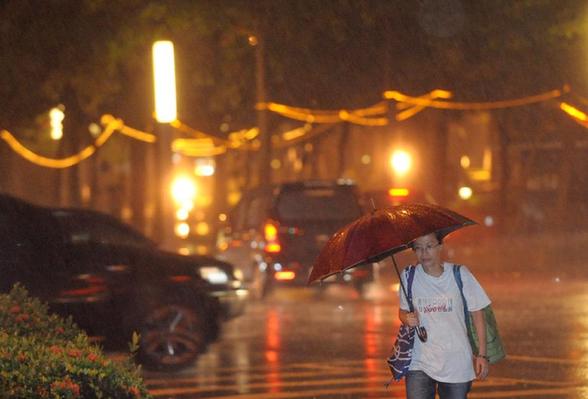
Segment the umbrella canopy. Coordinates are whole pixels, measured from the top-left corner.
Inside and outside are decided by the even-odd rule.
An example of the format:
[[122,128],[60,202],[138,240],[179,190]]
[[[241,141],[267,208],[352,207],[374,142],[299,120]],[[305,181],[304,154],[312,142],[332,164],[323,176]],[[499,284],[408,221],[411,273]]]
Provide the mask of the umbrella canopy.
[[308,279],[308,283],[323,279],[331,275],[362,264],[377,262],[388,256],[407,248],[413,240],[426,234],[435,233],[444,236],[455,230],[476,223],[468,218],[450,210],[439,206],[428,204],[403,204],[398,206],[375,210],[363,216],[341,229],[330,238],[315,261]]

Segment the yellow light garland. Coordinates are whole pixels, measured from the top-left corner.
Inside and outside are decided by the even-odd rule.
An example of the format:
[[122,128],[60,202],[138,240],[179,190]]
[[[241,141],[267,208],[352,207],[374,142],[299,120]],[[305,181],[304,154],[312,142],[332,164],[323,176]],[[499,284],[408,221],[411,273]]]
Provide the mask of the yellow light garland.
[[343,121],[366,126],[383,126],[388,123],[387,118],[383,117],[379,118],[367,118],[367,116],[371,116],[383,114],[387,113],[387,104],[381,102],[371,107],[354,110],[313,110],[305,108],[294,107],[276,103],[270,102],[268,103],[258,103],[255,109],[265,109],[291,119],[302,121],[307,123],[330,124],[337,123]]
[[588,115],[577,108],[565,102],[561,102],[560,105],[560,109],[573,118],[578,120],[584,122],[588,121]]
[[566,86],[562,90],[556,89],[537,95],[517,99],[491,102],[460,102],[442,101],[409,96],[397,91],[388,91],[384,92],[384,98],[410,104],[416,106],[454,110],[485,110],[505,108],[521,106],[541,102],[560,97],[570,89]]
[[101,118],[101,124],[106,125],[114,124],[115,128],[122,134],[137,140],[149,143],[153,143],[157,141],[157,139],[155,135],[132,128],[125,125],[122,119],[116,118],[109,114],[104,114]]
[[[258,103],[255,109],[266,109],[292,119],[303,121],[308,124],[277,136],[274,144],[277,148],[288,146],[326,131],[334,124],[344,122],[367,126],[384,126],[389,123],[386,115],[388,111],[388,101],[383,101],[370,107],[351,110],[314,110],[275,103]],[[448,99],[452,97],[451,91],[437,89],[418,97],[409,96],[397,91],[386,91],[383,95],[385,99],[397,101],[396,107],[400,112],[396,114],[395,119],[403,122],[426,108],[432,108],[454,110],[488,110],[521,106],[546,101],[560,97],[565,93],[571,92],[567,84],[563,89],[553,90],[536,95],[516,99],[490,102],[463,102],[441,101],[436,99]],[[105,113],[101,118],[101,123],[105,126],[104,130],[94,143],[81,150],[77,154],[61,159],[57,159],[41,156],[28,149],[6,130],[0,131],[0,137],[20,156],[37,165],[52,168],[65,168],[70,167],[90,157],[111,138],[115,131],[134,139],[148,143],[154,143],[158,139],[155,135],[126,126],[123,121]],[[230,133],[227,140],[192,128],[179,120],[175,120],[169,124],[178,130],[192,135],[195,139],[179,139],[173,142],[173,150],[189,156],[212,156],[224,153],[229,149],[259,149],[259,143],[256,139],[259,135],[259,128],[245,129]],[[588,115],[570,104],[561,101],[559,108],[574,120],[583,126],[588,128]],[[313,128],[312,123],[324,124],[321,129]]]
[[60,159],[51,158],[39,155],[30,150],[18,141],[11,133],[6,130],[0,131],[0,136],[11,148],[14,151],[23,158],[37,165],[50,168],[59,169],[67,168],[77,164],[93,155],[100,146],[103,145],[114,132],[114,127],[110,124],[101,135],[96,139],[94,144],[86,147],[74,155]]

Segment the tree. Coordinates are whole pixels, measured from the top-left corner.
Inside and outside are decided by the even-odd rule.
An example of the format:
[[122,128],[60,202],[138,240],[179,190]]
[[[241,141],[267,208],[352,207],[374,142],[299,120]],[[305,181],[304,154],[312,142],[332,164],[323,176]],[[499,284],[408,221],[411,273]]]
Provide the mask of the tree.
[[135,126],[148,127],[151,122],[152,98],[150,48],[155,39],[168,38],[176,43],[180,118],[190,125],[215,135],[224,136],[228,132],[255,125],[255,49],[249,45],[248,37],[261,33],[265,42],[266,90],[268,100],[304,107],[331,109],[365,107],[380,101],[383,89],[397,89],[413,94],[420,94],[439,87],[452,90],[459,101],[487,101],[529,95],[569,83],[580,92],[588,89],[585,57],[575,56],[582,53],[587,25],[582,19],[584,2],[579,0],[536,0],[477,2],[454,0],[424,0],[417,2],[384,2],[375,0],[291,1],[286,0],[168,1],[163,0],[107,2],[95,0],[44,2],[7,0],[0,5],[0,45],[3,56],[0,60],[0,98],[11,99],[0,110],[1,126],[12,129],[33,125],[34,118],[57,103],[65,103],[71,151],[88,143],[87,123],[98,119],[102,113],[113,113]]

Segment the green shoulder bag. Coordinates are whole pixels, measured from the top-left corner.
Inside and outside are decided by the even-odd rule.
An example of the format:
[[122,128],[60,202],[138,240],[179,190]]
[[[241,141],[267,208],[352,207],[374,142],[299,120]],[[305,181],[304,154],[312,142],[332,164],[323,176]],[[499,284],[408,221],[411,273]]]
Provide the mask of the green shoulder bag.
[[[489,305],[483,309],[486,325],[486,350],[490,365],[498,362],[506,357],[505,349],[499,334],[496,319],[493,311],[491,305]],[[459,288],[461,296],[463,301],[466,324],[468,332],[468,336],[474,355],[479,354],[479,347],[477,334],[473,323],[473,319],[470,315],[465,297],[463,293],[463,284],[460,271],[460,265],[454,265],[453,270],[455,279]]]

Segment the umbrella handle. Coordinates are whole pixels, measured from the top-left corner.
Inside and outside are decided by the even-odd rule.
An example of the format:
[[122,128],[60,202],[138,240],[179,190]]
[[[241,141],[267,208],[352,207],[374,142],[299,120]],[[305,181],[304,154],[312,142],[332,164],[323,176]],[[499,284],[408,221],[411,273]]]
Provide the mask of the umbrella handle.
[[425,342],[427,341],[428,337],[427,331],[426,331],[425,327],[419,325],[416,328],[417,335],[420,341],[424,343]]
[[[411,313],[415,311],[412,303],[412,299],[408,295],[406,289],[404,285],[398,269],[397,264],[393,255],[391,255],[395,270],[399,279],[400,284],[404,295],[409,305],[409,310]],[[427,331],[426,331],[425,327],[419,325],[415,327],[416,329],[417,335],[419,339],[423,343],[427,341],[428,337]]]

